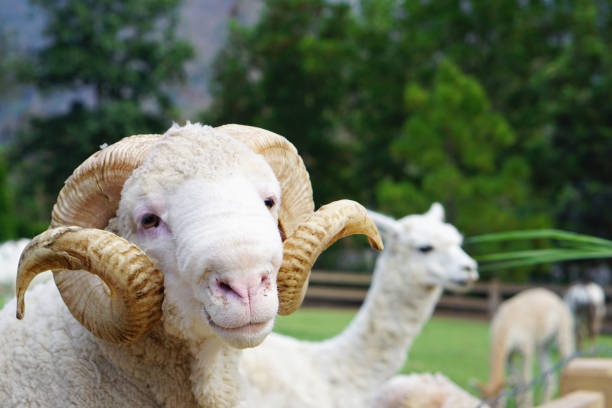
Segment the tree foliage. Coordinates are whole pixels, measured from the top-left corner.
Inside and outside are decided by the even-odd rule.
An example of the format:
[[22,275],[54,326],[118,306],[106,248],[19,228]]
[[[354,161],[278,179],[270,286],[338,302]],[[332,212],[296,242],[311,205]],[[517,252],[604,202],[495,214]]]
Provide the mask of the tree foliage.
[[316,184],[314,200],[320,204],[340,195],[343,185],[351,182],[349,157],[350,145],[344,142],[338,131],[339,119],[336,114],[346,93],[347,76],[351,74],[344,69],[352,58],[353,46],[345,41],[351,30],[350,7],[342,3],[329,4],[322,0],[273,0],[268,2],[258,23],[253,27],[240,26],[237,22],[232,24],[228,45],[221,52],[214,66],[215,78],[212,87],[214,103],[203,118],[210,124],[221,124],[231,122],[260,126],[288,137],[300,151]]
[[[594,0],[476,2],[472,1],[364,0],[341,12],[342,18],[331,18],[343,5],[329,1],[310,2],[269,0],[261,21],[253,29],[237,26],[218,62],[215,80],[216,109],[241,120],[275,129],[293,139],[314,164],[321,155],[307,140],[341,141],[347,167],[340,170],[327,161],[318,162],[312,177],[316,186],[338,180],[329,191],[395,212],[424,210],[430,200],[442,200],[467,233],[492,229],[553,224],[558,227],[609,237],[612,218],[604,209],[612,195],[610,173],[612,103],[606,96],[611,84],[612,10],[607,3]],[[456,71],[455,83],[441,79]],[[487,225],[477,226],[472,220],[487,218]],[[468,105],[453,108],[453,101],[462,101]],[[304,51],[327,49],[326,53],[308,53]],[[315,100],[314,110],[304,101]],[[315,29],[328,26],[334,31]],[[451,146],[459,156],[449,153]],[[320,67],[313,72],[306,67]]]
[[14,162],[13,173],[19,187],[17,199],[20,203],[23,231],[31,236],[43,220],[48,222],[51,206],[63,182],[82,161],[105,143],[112,143],[131,134],[163,131],[172,121],[172,102],[166,86],[184,78],[184,63],[194,54],[191,46],[174,35],[179,0],[107,0],[103,1],[85,0],[33,0],[48,16],[45,32],[48,42],[33,58],[22,74],[27,80],[46,92],[67,91],[87,97],[74,99],[67,112],[45,117],[35,117],[22,127],[10,149],[10,159]]
[[512,153],[511,148],[516,141],[516,135],[502,116],[492,108],[484,91],[477,81],[461,73],[453,63],[443,60],[436,72],[429,91],[417,83],[406,84],[404,100],[407,119],[400,134],[387,149],[387,154],[403,164],[403,174],[396,180],[388,177],[378,184],[377,195],[381,208],[397,216],[421,211],[435,201],[444,203],[448,219],[470,234],[490,231],[515,229],[523,227],[547,225],[546,218],[523,216],[519,214],[530,214],[529,208],[532,195],[529,180],[529,165],[523,157]]
[[184,62],[193,55],[192,47],[175,36],[179,0],[145,0],[141,1],[97,0],[31,0],[46,12],[48,19],[44,33],[51,42],[38,53],[29,73],[31,81],[42,89],[91,87],[95,97],[94,103],[99,105],[118,100],[132,100],[141,101],[152,97],[163,109],[170,102],[162,84],[184,78]]
[[18,238],[18,228],[16,218],[16,213],[13,200],[13,192],[10,184],[8,181],[8,171],[4,151],[0,149],[0,224],[3,228],[0,228],[0,242],[6,240]]

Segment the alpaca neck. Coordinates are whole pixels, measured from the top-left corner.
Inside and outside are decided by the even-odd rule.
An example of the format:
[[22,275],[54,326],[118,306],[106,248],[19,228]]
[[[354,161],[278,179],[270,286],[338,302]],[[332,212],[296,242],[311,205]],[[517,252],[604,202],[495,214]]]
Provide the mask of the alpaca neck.
[[507,342],[504,335],[494,334],[491,338],[491,345],[488,383],[485,385],[485,389],[490,390],[486,393],[488,397],[495,397],[497,392],[500,391],[505,381],[507,359],[509,358],[509,351],[507,348]]
[[410,283],[409,277],[402,279],[401,274],[405,274],[400,265],[392,265],[382,254],[378,259],[374,273],[372,283],[365,300],[357,315],[343,332],[334,338],[321,344],[322,355],[330,356],[330,367],[337,367],[337,373],[353,372],[359,374],[352,377],[352,381],[356,379],[360,382],[356,387],[371,387],[389,378],[402,368],[408,351],[413,341],[430,317],[442,291],[441,287]]

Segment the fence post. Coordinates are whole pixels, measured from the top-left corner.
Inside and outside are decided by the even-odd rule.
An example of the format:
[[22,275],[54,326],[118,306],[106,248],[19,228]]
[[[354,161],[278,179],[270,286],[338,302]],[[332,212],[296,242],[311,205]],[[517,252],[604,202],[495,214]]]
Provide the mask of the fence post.
[[489,282],[488,289],[488,303],[487,310],[489,318],[493,316],[497,309],[501,301],[500,286],[499,280],[496,277]]

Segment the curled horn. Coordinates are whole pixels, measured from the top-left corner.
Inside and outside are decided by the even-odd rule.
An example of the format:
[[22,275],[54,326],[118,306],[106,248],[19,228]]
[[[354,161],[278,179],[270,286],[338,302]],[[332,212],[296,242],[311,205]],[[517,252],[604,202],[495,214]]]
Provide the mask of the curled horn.
[[294,146],[283,137],[260,128],[231,124],[217,128],[244,143],[257,153],[262,154],[270,165],[281,185],[282,192],[281,207],[279,211],[279,225],[284,237],[284,248],[283,261],[277,280],[279,295],[279,313],[283,315],[292,313],[301,305],[306,291],[311,269],[319,254],[336,241],[346,236],[354,234],[366,234],[372,248],[380,250],[383,245],[378,231],[363,207],[354,201],[342,200],[331,203],[314,212],[314,206],[312,189],[308,173],[302,160]]
[[382,250],[383,244],[376,226],[368,216],[366,209],[358,203],[350,200],[339,200],[323,206],[306,221],[298,226],[297,230],[284,243],[284,258],[278,275],[279,295],[279,314],[286,315],[293,313],[301,304],[304,298],[311,269],[318,256],[334,242],[344,237],[354,234],[365,234],[370,244],[374,249]]
[[35,275],[49,269],[53,270],[55,282],[69,310],[76,319],[98,337],[111,342],[124,343],[136,340],[160,321],[163,296],[163,276],[150,259],[134,245],[114,234],[102,230],[116,213],[123,184],[136,168],[141,165],[158,135],[139,135],[126,138],[92,155],[75,170],[60,192],[53,210],[50,229],[35,237],[23,252],[18,269],[17,284],[18,318],[22,318],[25,312],[24,297],[26,289]]
[[[66,279],[61,279],[57,282],[60,293],[76,319],[94,334],[106,340],[116,343],[126,343],[139,338],[161,319],[161,302],[163,298],[163,275],[152,261],[134,245],[110,232],[98,229],[85,229],[75,226],[51,228],[35,237],[27,246],[21,257],[17,282],[17,318],[21,319],[24,315],[24,299],[25,291],[34,277],[39,273],[50,269],[66,275]],[[83,269],[91,273],[82,273]]]

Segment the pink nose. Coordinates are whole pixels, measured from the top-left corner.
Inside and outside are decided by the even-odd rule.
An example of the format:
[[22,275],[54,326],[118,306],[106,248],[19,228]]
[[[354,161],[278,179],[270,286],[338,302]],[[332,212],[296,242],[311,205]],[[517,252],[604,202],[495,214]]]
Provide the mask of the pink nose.
[[237,297],[246,302],[249,302],[251,298],[255,297],[261,293],[265,288],[269,287],[270,279],[267,273],[253,275],[246,278],[224,278],[218,277],[215,282],[215,291],[219,294],[225,297]]

